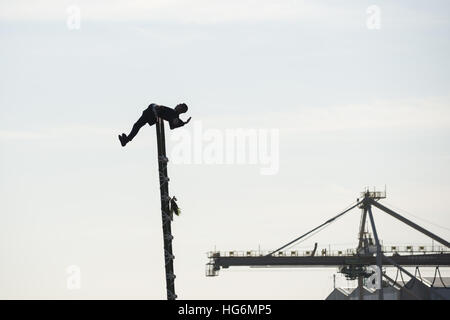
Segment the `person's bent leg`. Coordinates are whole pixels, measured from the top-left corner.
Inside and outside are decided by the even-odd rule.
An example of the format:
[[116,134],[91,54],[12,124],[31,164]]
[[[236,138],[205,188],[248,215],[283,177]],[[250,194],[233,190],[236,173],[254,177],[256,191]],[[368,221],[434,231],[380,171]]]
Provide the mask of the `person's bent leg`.
[[130,141],[136,136],[140,129],[141,128],[147,123],[147,120],[145,116],[143,114],[133,126],[131,131],[130,132],[127,137],[128,142]]
[[154,114],[152,110],[146,109],[142,114],[142,115],[133,126],[131,131],[128,136],[124,134],[120,135],[119,138],[120,141],[122,146],[124,146],[129,142],[137,135],[139,131],[144,125],[148,123],[150,125],[154,124],[155,122],[155,118]]

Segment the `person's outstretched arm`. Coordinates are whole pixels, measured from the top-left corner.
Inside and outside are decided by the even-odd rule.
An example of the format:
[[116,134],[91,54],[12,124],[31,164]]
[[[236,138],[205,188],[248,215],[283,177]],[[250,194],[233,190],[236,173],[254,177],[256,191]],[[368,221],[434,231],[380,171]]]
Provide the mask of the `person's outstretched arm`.
[[187,121],[184,121],[179,118],[174,119],[174,120],[169,122],[169,125],[171,130],[181,127],[190,122],[191,118],[190,116]]

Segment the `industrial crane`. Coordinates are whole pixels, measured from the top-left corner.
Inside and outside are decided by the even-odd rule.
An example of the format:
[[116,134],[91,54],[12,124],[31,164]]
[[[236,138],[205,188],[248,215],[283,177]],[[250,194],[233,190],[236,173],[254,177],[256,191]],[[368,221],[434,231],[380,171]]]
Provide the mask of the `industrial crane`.
[[[358,287],[361,289],[364,283],[364,279],[371,277],[373,273],[371,266],[376,265],[379,271],[377,280],[381,284],[383,278],[393,285],[397,285],[396,281],[383,272],[383,267],[395,267],[412,278],[416,278],[416,276],[407,271],[404,267],[450,267],[450,243],[385,206],[381,204],[380,200],[386,198],[386,191],[369,191],[368,189],[361,193],[361,199],[359,199],[347,209],[304,234],[271,252],[251,251],[240,252],[232,251],[225,252],[215,251],[208,253],[209,261],[206,266],[206,276],[217,276],[220,269],[238,266],[261,267],[337,267],[340,273],[344,274],[347,279],[358,280]],[[359,229],[358,242],[356,249],[348,249],[344,251],[328,252],[324,249],[317,255],[317,242],[313,250],[301,253],[295,250],[285,251],[282,250],[317,232],[355,208],[361,209],[361,221]],[[442,245],[429,248],[422,246],[415,248],[409,245],[404,248],[396,246],[387,247],[381,246],[372,212],[372,207],[379,209],[432,239]],[[370,221],[372,233],[365,231],[366,220]],[[383,285],[378,292],[380,300],[384,299]],[[363,291],[359,290],[361,300]]]

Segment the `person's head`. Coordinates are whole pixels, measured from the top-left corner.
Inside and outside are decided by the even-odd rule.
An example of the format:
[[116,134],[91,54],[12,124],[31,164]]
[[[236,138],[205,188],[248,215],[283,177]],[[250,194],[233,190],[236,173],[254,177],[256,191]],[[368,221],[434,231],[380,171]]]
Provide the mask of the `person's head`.
[[175,108],[175,111],[179,113],[179,114],[184,113],[188,111],[188,106],[184,103],[180,103],[182,104],[178,104]]

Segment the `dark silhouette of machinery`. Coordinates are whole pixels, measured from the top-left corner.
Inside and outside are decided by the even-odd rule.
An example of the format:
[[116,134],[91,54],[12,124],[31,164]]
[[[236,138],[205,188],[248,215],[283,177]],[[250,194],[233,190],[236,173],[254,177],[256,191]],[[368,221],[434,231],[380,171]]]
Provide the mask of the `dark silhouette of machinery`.
[[[392,279],[383,271],[383,267],[396,267],[400,273],[404,273],[410,277],[422,281],[403,267],[432,267],[436,267],[438,272],[439,266],[446,267],[450,266],[450,244],[445,240],[381,204],[380,200],[386,198],[386,192],[372,191],[366,190],[361,195],[361,199],[342,212],[315,228],[275,250],[267,253],[259,251],[248,251],[241,253],[233,251],[223,252],[214,251],[208,253],[209,261],[206,266],[206,276],[217,276],[221,268],[227,268],[237,266],[262,267],[338,267],[340,273],[344,274],[348,280],[358,280],[358,287],[362,288],[364,280],[372,276],[374,272],[371,266],[375,266],[382,271],[377,274],[379,283],[383,283],[383,279],[393,285],[398,285],[397,280]],[[303,239],[319,231],[356,207],[361,209],[361,218],[357,249],[349,249],[332,253],[323,248],[321,252],[316,253],[317,243],[312,251],[307,251],[302,254],[295,250],[285,251],[281,250],[294,245]],[[427,236],[442,245],[429,248],[422,246],[415,249],[411,246],[403,248],[397,246],[383,247],[380,243],[372,211],[373,207],[377,208]],[[365,231],[366,220],[369,219],[372,232]],[[383,285],[379,291],[379,299],[383,300]]]

